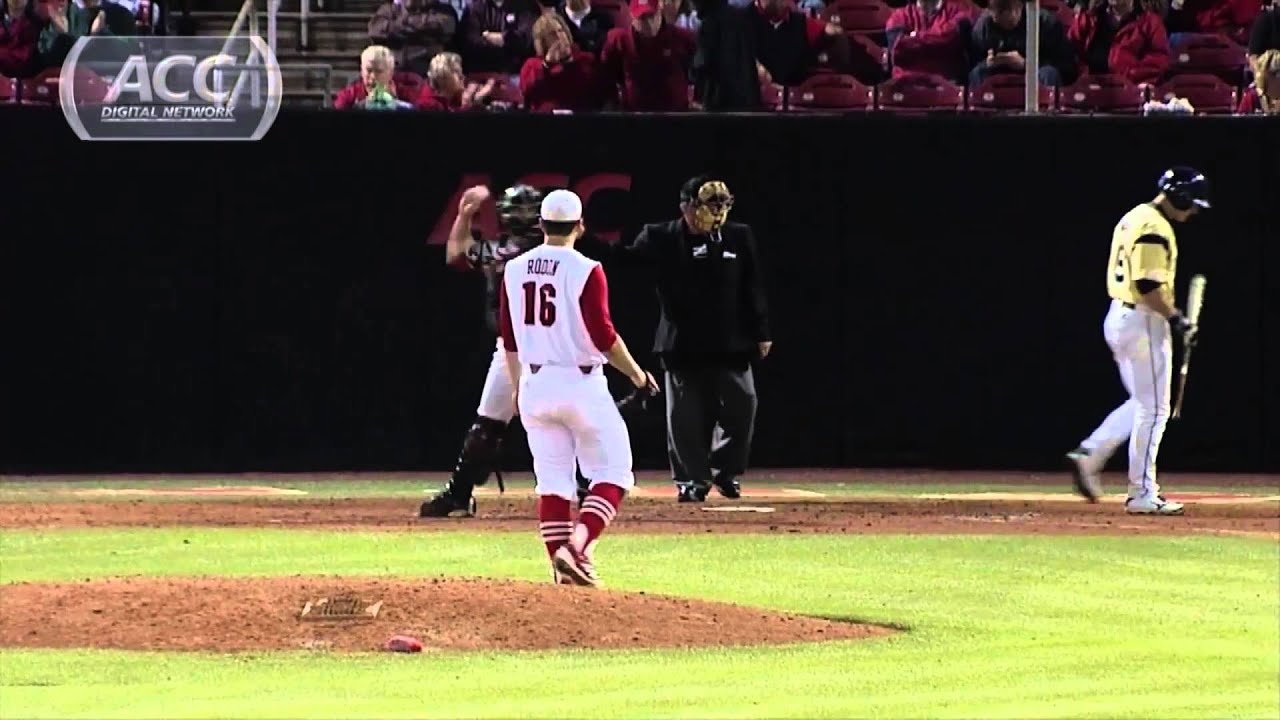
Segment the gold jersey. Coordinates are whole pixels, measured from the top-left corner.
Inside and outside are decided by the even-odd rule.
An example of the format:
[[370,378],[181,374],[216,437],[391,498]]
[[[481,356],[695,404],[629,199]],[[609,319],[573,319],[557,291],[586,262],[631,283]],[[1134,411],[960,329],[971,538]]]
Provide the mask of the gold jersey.
[[1176,272],[1177,248],[1174,230],[1166,217],[1151,203],[1137,206],[1123,217],[1114,230],[1107,276],[1107,292],[1113,299],[1132,304],[1138,303],[1141,296],[1136,286],[1138,280],[1149,280],[1164,284],[1163,291],[1171,297]]

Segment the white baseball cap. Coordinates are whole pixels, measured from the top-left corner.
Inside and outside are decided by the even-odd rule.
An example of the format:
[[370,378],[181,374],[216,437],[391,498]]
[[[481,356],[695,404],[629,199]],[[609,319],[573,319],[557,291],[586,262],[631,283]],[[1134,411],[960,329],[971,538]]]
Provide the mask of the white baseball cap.
[[582,204],[580,198],[571,191],[561,189],[550,192],[542,201],[540,212],[541,220],[552,222],[579,222],[582,218]]

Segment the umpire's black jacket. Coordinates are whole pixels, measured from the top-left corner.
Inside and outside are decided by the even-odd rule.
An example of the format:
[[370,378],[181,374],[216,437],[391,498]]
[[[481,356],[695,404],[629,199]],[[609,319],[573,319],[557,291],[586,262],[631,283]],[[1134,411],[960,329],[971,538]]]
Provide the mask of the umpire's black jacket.
[[661,313],[655,336],[654,351],[662,356],[667,365],[720,364],[722,359],[737,364],[758,357],[758,343],[772,340],[758,252],[751,229],[745,224],[729,222],[722,227],[717,241],[711,236],[690,234],[682,218],[670,222],[646,225],[624,253],[631,262],[639,262],[648,267],[654,279]]

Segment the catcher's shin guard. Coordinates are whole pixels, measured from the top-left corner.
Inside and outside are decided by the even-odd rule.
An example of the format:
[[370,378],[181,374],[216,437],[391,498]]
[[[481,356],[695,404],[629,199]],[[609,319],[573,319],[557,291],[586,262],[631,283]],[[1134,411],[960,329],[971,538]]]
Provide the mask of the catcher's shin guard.
[[[491,472],[496,471],[500,454],[502,438],[507,426],[503,422],[484,417],[478,417],[468,431],[455,468],[445,488],[421,505],[419,517],[445,517],[459,513],[471,516],[475,515],[476,504],[472,494],[475,487],[485,485]],[[500,472],[496,472],[500,491],[505,491],[505,486]]]

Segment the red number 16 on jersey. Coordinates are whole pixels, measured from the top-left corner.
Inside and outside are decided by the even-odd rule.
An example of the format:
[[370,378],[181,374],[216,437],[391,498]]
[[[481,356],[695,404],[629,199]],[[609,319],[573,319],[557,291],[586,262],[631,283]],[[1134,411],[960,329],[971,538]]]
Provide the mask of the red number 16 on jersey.
[[535,314],[534,305],[538,304],[537,321],[544,326],[552,326],[556,319],[556,310],[553,301],[557,294],[554,286],[548,283],[544,284],[539,288],[535,282],[529,281],[522,285],[524,297],[524,325],[535,325]]

